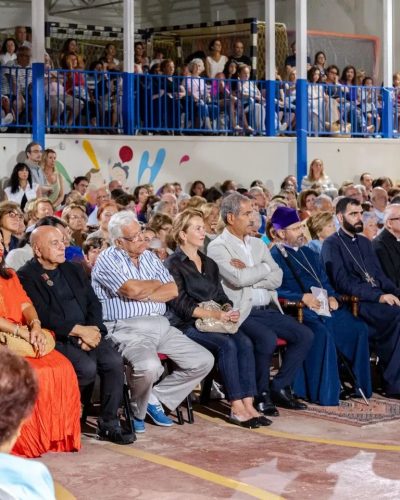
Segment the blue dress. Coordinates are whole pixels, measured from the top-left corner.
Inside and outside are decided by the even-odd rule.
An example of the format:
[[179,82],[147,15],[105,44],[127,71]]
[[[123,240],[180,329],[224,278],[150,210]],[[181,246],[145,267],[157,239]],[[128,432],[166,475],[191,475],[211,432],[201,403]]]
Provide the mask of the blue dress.
[[[314,331],[314,342],[302,367],[296,377],[293,387],[295,393],[299,396],[325,406],[339,405],[340,383],[337,349],[345,356],[352,368],[358,382],[367,397],[372,395],[369,361],[368,328],[364,322],[353,316],[346,306],[342,306],[336,311],[331,311],[332,317],[320,316],[308,308],[304,308],[304,324]],[[304,246],[298,252],[290,248],[286,248],[291,263],[304,286],[304,290],[310,291],[311,286],[322,287],[327,290],[329,297],[337,295],[331,286],[317,254],[308,247]],[[300,301],[304,293],[283,256],[275,246],[270,252],[283,271],[283,279],[281,287],[277,290],[280,297],[295,301]],[[293,256],[309,269],[311,265],[319,279],[320,283],[296,262]]]

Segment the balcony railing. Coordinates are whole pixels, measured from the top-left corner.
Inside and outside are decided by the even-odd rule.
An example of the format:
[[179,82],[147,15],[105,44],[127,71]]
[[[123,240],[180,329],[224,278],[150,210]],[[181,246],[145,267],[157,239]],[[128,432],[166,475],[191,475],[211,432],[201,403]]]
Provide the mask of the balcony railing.
[[[398,137],[400,126],[400,89],[371,86],[357,86],[318,84],[307,84],[307,98],[300,102],[296,99],[297,89],[296,82],[272,82],[229,79],[156,75],[133,75],[133,86],[126,85],[126,74],[117,72],[105,72],[56,69],[45,71],[43,78],[45,113],[45,130],[51,133],[121,133],[126,131],[126,111],[129,106],[133,122],[133,133],[156,134],[213,135],[277,135],[294,136],[298,133],[296,119],[300,110],[307,110],[307,136],[312,137],[318,136],[369,137]],[[30,131],[35,113],[33,94],[32,69],[2,66],[0,70],[2,107],[0,131]],[[124,95],[124,87],[133,89],[128,95]],[[269,129],[267,123],[273,123]]]

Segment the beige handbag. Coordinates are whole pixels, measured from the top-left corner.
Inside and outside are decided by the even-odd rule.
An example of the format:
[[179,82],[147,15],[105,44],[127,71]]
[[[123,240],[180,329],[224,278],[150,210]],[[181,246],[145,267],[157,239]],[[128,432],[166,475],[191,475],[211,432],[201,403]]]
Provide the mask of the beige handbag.
[[[4,345],[14,353],[21,356],[26,357],[32,357],[36,359],[37,355],[32,345],[27,341],[18,336],[15,336],[14,334],[6,332],[0,332],[0,345]],[[46,347],[44,355],[46,355],[52,351],[55,347],[55,340],[53,336],[50,331],[46,329],[42,329],[42,333],[46,336]]]
[[[225,321],[217,320],[213,318],[198,318],[195,323],[197,330],[204,332],[214,333],[233,334],[237,333],[240,324],[229,321]],[[221,311],[221,306],[213,300],[201,302],[198,306],[206,310],[213,311],[217,310]]]

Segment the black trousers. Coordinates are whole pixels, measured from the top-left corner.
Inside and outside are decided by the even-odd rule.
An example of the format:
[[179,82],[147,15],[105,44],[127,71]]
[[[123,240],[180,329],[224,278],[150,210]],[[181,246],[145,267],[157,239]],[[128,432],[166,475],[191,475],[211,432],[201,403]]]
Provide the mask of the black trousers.
[[85,351],[69,342],[56,342],[56,349],[69,359],[73,365],[77,376],[83,402],[88,391],[92,391],[95,380],[98,372],[100,378],[101,412],[100,421],[110,423],[117,422],[117,412],[123,397],[124,370],[122,357],[114,348],[110,341],[103,338],[98,346],[94,349],[90,351]]
[[240,328],[253,342],[256,367],[256,377],[258,394],[269,391],[270,368],[278,337],[287,341],[287,349],[280,369],[271,384],[271,389],[277,391],[292,384],[296,374],[305,359],[313,341],[314,335],[311,329],[289,316],[281,314],[272,304],[269,308],[259,310],[253,307],[250,314],[242,324]]

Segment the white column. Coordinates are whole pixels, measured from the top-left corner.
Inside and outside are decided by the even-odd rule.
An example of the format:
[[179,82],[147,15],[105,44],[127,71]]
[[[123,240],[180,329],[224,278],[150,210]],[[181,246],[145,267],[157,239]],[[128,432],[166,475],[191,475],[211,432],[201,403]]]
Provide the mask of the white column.
[[45,47],[45,0],[32,0],[31,6],[32,42],[32,63],[43,63],[44,59]]
[[296,0],[296,64],[297,78],[307,80],[307,0]]
[[124,26],[123,24],[124,32],[124,43],[123,47],[124,57],[124,71],[130,73],[134,73],[134,0],[124,0]]
[[386,87],[392,87],[393,63],[393,0],[383,0],[383,85]]
[[275,65],[276,67],[275,58],[275,0],[265,0],[265,79],[275,81]]

